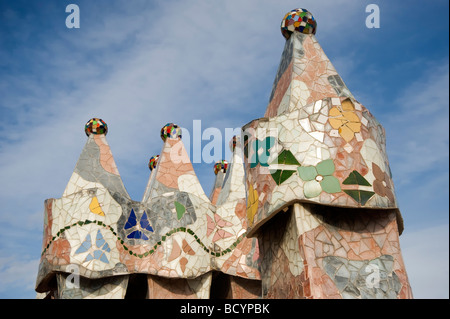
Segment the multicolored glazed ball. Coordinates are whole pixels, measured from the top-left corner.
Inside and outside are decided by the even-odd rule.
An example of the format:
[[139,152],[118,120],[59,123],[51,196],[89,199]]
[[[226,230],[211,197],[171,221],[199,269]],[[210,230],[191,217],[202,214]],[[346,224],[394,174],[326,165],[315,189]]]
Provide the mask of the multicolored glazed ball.
[[230,141],[229,144],[230,149],[233,153],[235,150],[236,146],[240,146],[240,137],[239,137],[235,135]]
[[165,142],[167,138],[176,139],[181,139],[182,137],[182,132],[181,128],[177,125],[172,123],[167,123],[161,130],[161,137],[164,142]]
[[154,155],[156,156],[152,156],[149,160],[148,166],[151,172],[156,166],[158,161],[158,160],[160,156],[161,155]]
[[86,123],[85,128],[85,132],[88,137],[91,134],[107,134],[108,130],[107,124],[101,119],[97,118],[92,118]]
[[225,173],[226,173],[228,166],[228,162],[225,160],[221,160],[223,161],[216,162],[214,166],[214,172],[216,176],[220,170],[224,171],[222,172]]
[[306,34],[315,34],[317,27],[317,23],[312,14],[308,10],[299,8],[300,9],[295,9],[286,14],[281,23],[281,31],[283,35],[286,39],[289,39],[292,33],[296,31]]

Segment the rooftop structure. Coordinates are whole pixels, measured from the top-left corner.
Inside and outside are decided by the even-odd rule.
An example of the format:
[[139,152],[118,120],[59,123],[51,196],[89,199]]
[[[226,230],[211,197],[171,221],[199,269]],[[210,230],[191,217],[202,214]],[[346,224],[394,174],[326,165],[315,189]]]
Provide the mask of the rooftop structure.
[[[242,126],[242,135],[231,139],[232,158],[214,164],[215,182],[208,198],[201,186],[182,141],[182,131],[176,124],[168,123],[161,130],[163,145],[160,154],[149,159],[150,176],[141,201],[132,200],[125,189],[106,138],[109,126],[102,120],[94,117],[84,126],[88,139],[62,197],[45,201],[44,238],[36,289],[45,298],[289,298],[413,298],[400,250],[399,236],[403,230],[403,222],[397,203],[385,145],[385,131],[373,116],[351,93],[323,51],[316,38],[317,23],[312,14],[304,9],[295,9],[285,15],[281,23],[281,31],[286,41],[268,105],[262,117]],[[79,281],[73,284],[75,272]]]

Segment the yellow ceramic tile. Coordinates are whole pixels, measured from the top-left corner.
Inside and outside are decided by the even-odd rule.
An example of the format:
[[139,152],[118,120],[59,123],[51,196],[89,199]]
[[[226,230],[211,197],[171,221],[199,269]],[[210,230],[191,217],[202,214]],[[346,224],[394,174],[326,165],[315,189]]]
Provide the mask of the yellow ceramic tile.
[[354,132],[351,129],[346,126],[343,126],[339,128],[339,133],[343,139],[347,142],[351,141],[352,140],[354,136]]
[[343,117],[350,122],[360,122],[359,118],[354,112],[346,111],[344,112],[342,112]]
[[336,117],[341,116],[341,111],[336,107],[334,107],[330,109],[329,114],[330,117]]
[[353,104],[350,99],[347,99],[341,102],[342,108],[345,111],[354,111],[355,109]]
[[330,125],[335,129],[338,129],[339,128],[347,122],[341,119],[335,118],[329,118]]
[[347,127],[351,129],[354,133],[360,132],[361,124],[361,123],[350,122],[346,124]]
[[102,216],[105,216],[104,212],[103,212],[101,207],[96,196],[94,197],[93,197],[89,206],[90,211],[95,214]]

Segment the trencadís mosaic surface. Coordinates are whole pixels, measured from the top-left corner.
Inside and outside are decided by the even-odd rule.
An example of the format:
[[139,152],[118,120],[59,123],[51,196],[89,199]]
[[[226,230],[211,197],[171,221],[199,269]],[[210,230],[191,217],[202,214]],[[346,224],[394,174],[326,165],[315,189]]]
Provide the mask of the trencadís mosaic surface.
[[[264,117],[250,122],[243,127],[247,198],[248,235],[257,237],[260,245],[262,289],[262,298],[411,298],[412,294],[399,246],[399,236],[403,230],[403,222],[397,204],[386,148],[385,131],[370,112],[353,96],[322,49],[312,31],[296,30],[294,22],[297,14],[303,14],[315,22],[303,8],[287,13],[281,26],[286,42]],[[378,279],[373,282],[374,270]]]
[[281,31],[284,37],[288,39],[293,32],[296,31],[306,34],[315,34],[316,32],[317,24],[312,14],[308,10],[299,8],[301,9],[295,9],[287,13],[283,19],[281,23]]
[[[292,36],[287,39],[264,118],[252,121],[244,126],[245,138],[245,156],[247,179],[248,197],[260,199],[251,203],[248,212],[249,226],[253,228],[284,206],[294,201],[301,200],[336,206],[379,208],[397,208],[393,182],[386,152],[385,133],[383,128],[366,108],[354,98],[323,51],[313,33],[293,32]],[[400,233],[403,225],[398,213]]]
[[[43,248],[38,280],[38,290],[46,290],[49,281],[55,273],[71,273],[70,269],[76,264],[81,277],[91,280],[116,276],[128,280],[126,275],[137,273],[166,278],[184,279],[188,281],[192,296],[200,298],[208,297],[213,270],[245,280],[259,282],[259,251],[256,239],[246,239],[245,187],[243,182],[244,170],[241,155],[235,151],[230,170],[227,161],[219,162],[223,185],[217,194],[219,201],[213,205],[202,189],[181,140],[181,130],[175,124],[168,124],[160,131],[164,142],[161,154],[150,159],[149,164],[151,171],[148,184],[141,202],[132,201],[123,184],[104,134],[90,134],[70,180],[61,198],[47,200],[46,205]],[[95,296],[95,292],[68,292],[61,283],[66,277],[58,275],[61,296]],[[119,281],[110,288],[115,297],[124,297],[126,290],[124,282]],[[236,289],[238,294],[248,298],[259,296],[243,289]],[[113,296],[104,291],[98,295],[104,297]],[[155,288],[153,294],[162,292]],[[176,146],[178,152],[170,152]]]
[[[231,161],[221,160],[214,165],[215,182],[209,196],[205,196],[183,143],[181,127],[171,122],[161,128],[162,151],[148,161],[150,175],[141,201],[132,200],[124,187],[106,138],[108,126],[102,119],[94,118],[86,123],[85,132],[88,138],[62,197],[45,201],[44,236],[36,290],[51,298],[129,298],[138,296],[148,298],[390,298],[413,298],[399,244],[403,224],[396,197],[386,149],[385,131],[371,113],[350,92],[315,38],[317,23],[312,14],[304,9],[295,9],[285,15],[281,23],[281,31],[286,41],[267,107],[264,116],[243,126],[241,136],[235,136],[229,143],[232,154]],[[81,276],[76,286],[70,283],[74,271]]]

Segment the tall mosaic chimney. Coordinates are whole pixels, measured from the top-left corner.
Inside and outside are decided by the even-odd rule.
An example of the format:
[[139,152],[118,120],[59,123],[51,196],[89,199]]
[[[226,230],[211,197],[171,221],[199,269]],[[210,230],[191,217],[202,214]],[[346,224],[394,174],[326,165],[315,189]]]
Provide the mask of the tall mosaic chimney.
[[286,41],[268,105],[264,117],[250,122],[243,127],[246,175],[248,235],[257,237],[260,244],[262,289],[262,298],[410,298],[412,295],[400,249],[399,236],[403,230],[403,222],[398,208],[386,150],[384,129],[364,106],[355,99],[323,51],[316,38],[317,23],[312,14],[304,9],[296,9],[287,13],[281,23],[281,32]]
[[393,180],[386,151],[385,131],[374,117],[351,93],[316,40],[317,23],[312,14],[304,9],[295,9],[285,15],[281,23],[281,32],[286,41],[267,107],[262,117],[243,126],[241,136],[236,136],[229,142],[233,157],[217,162],[213,168],[215,181],[209,197],[204,192],[183,143],[181,127],[171,122],[161,128],[162,150],[148,161],[150,173],[141,201],[132,200],[123,183],[106,138],[108,126],[101,118],[93,118],[84,125],[87,141],[61,198],[45,200],[42,252],[36,284],[38,297],[61,299],[69,298],[230,299],[287,298],[402,299],[413,298],[398,240],[404,227],[395,194]]

